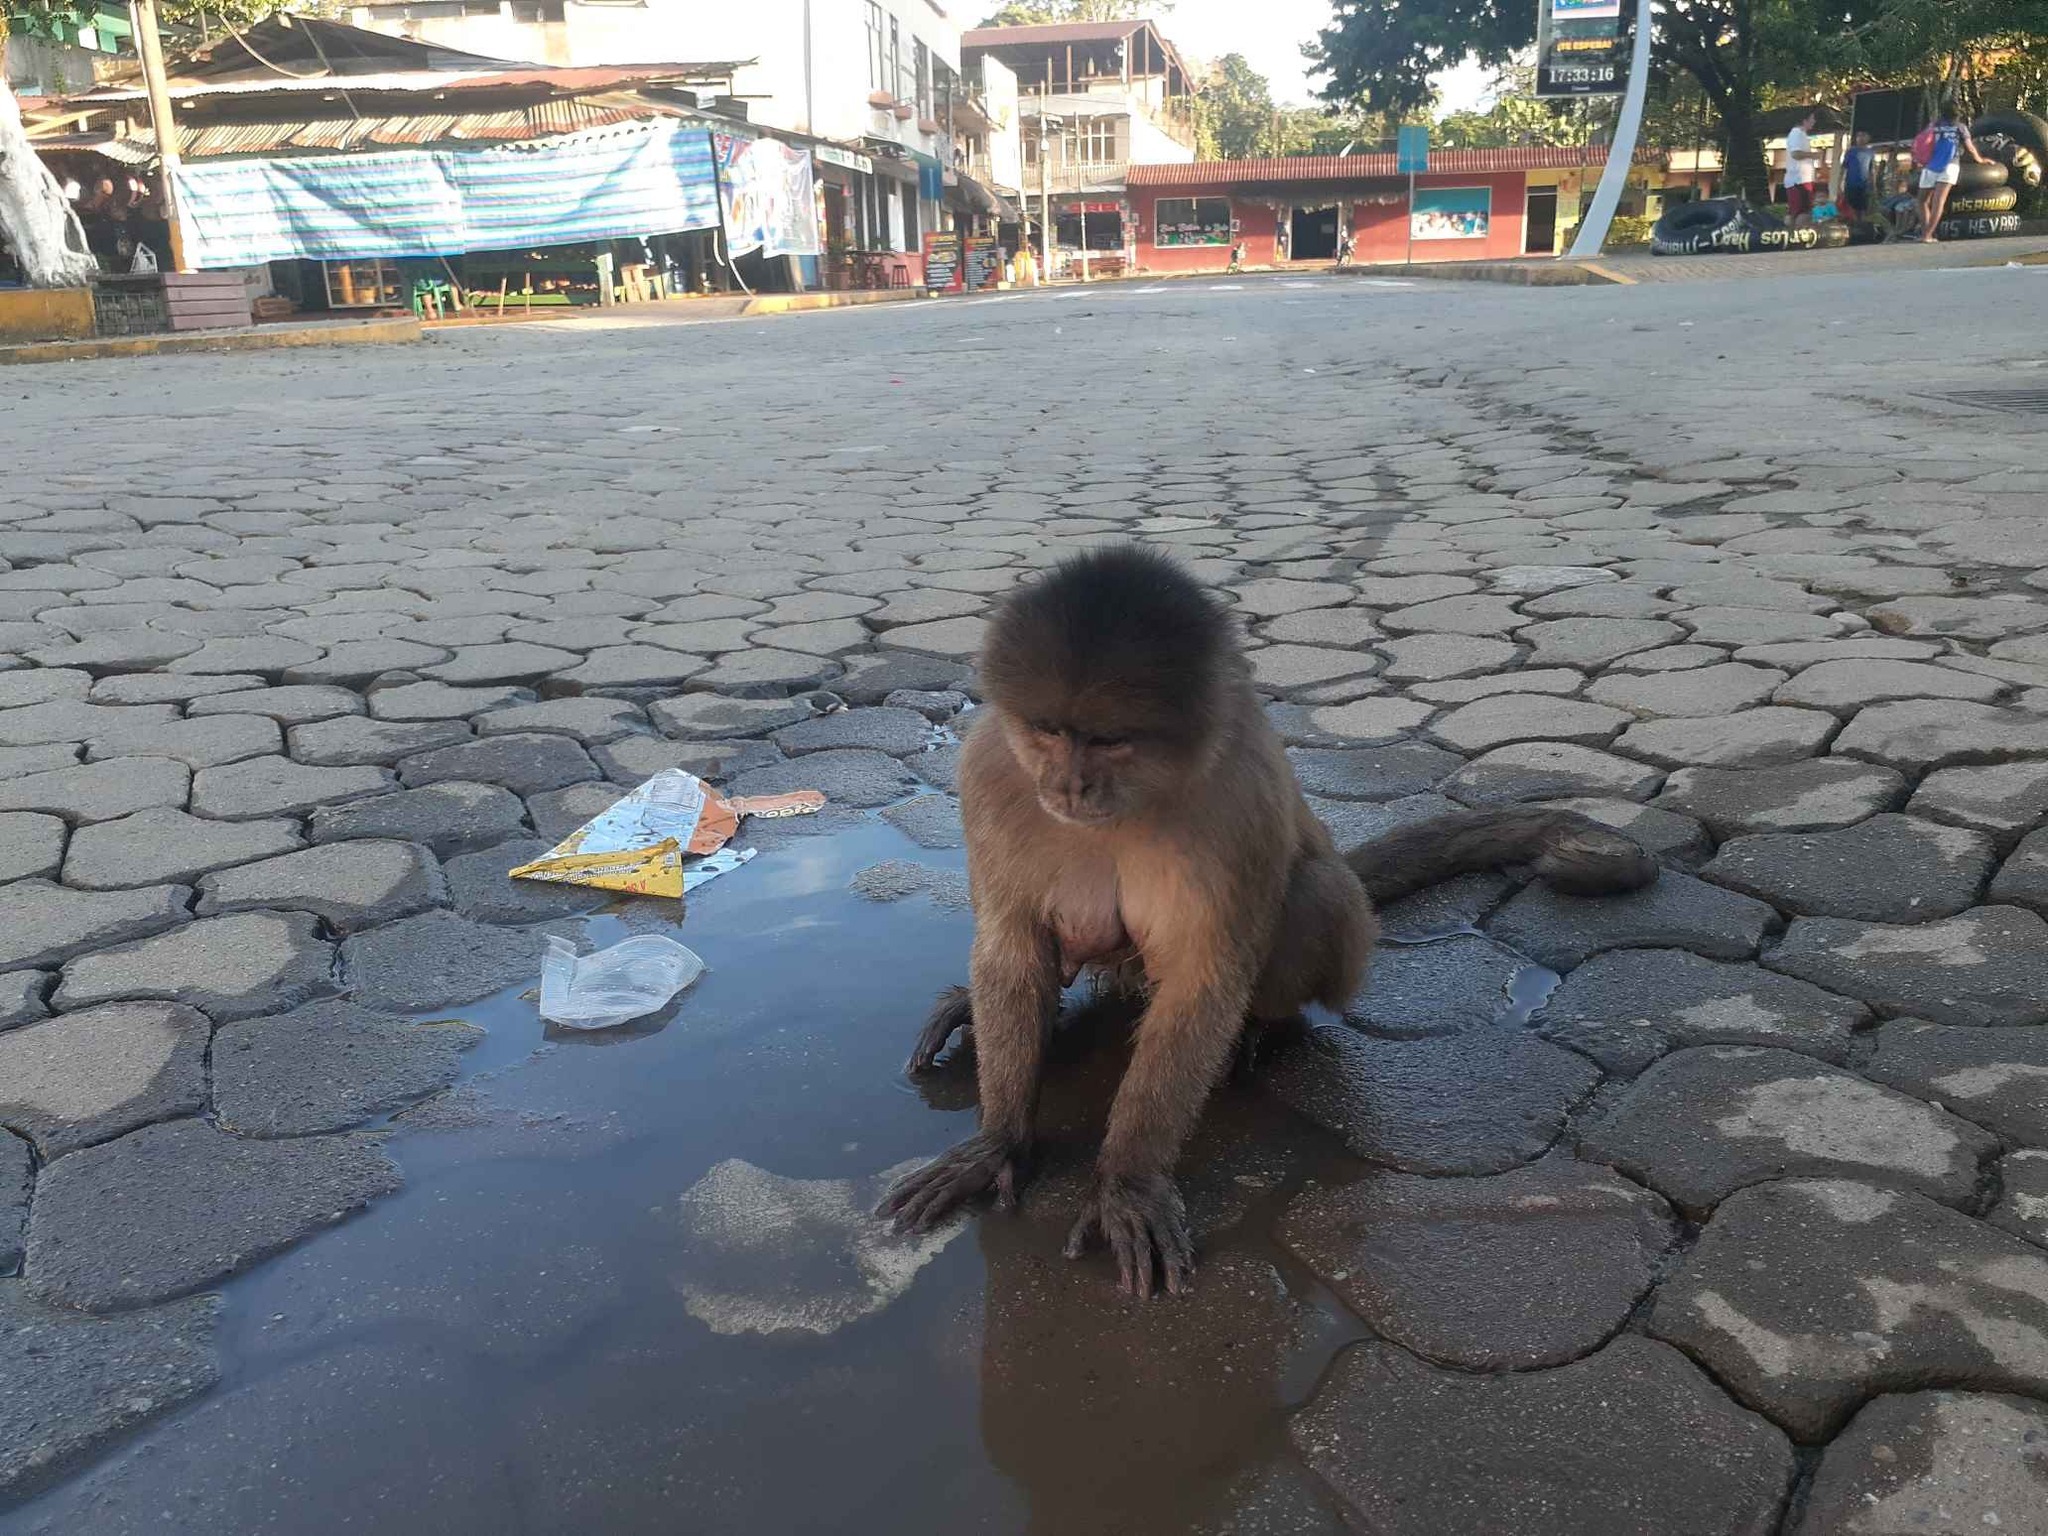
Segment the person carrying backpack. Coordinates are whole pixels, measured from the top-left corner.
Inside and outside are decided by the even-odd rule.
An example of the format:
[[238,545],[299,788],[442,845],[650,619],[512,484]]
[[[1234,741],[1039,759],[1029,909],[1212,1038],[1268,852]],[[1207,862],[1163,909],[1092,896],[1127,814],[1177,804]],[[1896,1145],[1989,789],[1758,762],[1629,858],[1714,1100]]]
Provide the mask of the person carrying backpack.
[[1976,147],[1967,127],[1956,120],[1953,103],[1945,99],[1934,118],[1914,141],[1914,158],[1921,166],[1918,187],[1922,223],[1919,241],[1930,243],[1937,241],[1936,230],[1944,215],[1951,192],[1958,182],[1964,157],[1975,163],[1987,163]]

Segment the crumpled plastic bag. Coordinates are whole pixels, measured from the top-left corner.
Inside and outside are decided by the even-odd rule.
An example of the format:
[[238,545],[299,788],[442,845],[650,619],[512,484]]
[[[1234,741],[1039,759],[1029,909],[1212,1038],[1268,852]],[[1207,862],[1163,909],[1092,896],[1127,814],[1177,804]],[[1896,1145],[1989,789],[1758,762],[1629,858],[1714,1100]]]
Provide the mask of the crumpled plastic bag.
[[551,935],[541,971],[540,1012],[544,1019],[569,1028],[591,1030],[611,1027],[657,1011],[696,980],[707,968],[700,957],[683,945],[662,935],[638,935],[589,955],[580,955],[573,942]]

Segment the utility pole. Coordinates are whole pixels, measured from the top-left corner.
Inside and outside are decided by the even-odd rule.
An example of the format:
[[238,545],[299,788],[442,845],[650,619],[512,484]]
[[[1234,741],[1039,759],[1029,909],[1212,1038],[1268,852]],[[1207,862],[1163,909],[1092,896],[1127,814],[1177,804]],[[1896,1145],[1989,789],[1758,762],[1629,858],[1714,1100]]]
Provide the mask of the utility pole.
[[173,119],[157,19],[156,0],[131,0],[131,18],[146,89],[154,137],[157,145],[163,199],[168,229],[170,271],[179,272],[187,270],[174,178],[180,161],[178,129]]
[[1039,133],[1039,153],[1041,188],[1041,281],[1049,284],[1052,278],[1052,227],[1050,206],[1049,157],[1047,138],[1048,127],[1054,120],[1048,118],[1045,109],[1046,94],[1041,90],[1041,103],[1038,117]]

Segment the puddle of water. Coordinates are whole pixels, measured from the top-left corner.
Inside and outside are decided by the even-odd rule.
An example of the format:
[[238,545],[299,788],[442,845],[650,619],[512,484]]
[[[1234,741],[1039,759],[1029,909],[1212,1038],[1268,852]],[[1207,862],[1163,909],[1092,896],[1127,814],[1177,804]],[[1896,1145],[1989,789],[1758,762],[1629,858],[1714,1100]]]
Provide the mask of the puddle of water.
[[[408,1182],[396,1197],[225,1286],[223,1384],[71,1484],[0,1520],[6,1532],[252,1531],[633,1532],[1115,1532],[1198,1529],[1225,1515],[1237,1479],[1286,1458],[1284,1420],[1360,1326],[1265,1234],[1304,1180],[1349,1181],[1361,1165],[1251,1088],[1222,1089],[1184,1166],[1205,1262],[1195,1297],[1146,1305],[1117,1298],[1106,1258],[1069,1263],[1059,1253],[1123,1058],[1122,1028],[1097,1021],[1061,1031],[1047,1090],[1041,1173],[1019,1216],[975,1216],[947,1240],[881,1241],[862,1215],[890,1168],[937,1151],[972,1128],[972,1069],[961,1063],[913,1086],[899,1067],[935,992],[964,977],[971,919],[917,894],[883,905],[848,893],[856,871],[891,858],[959,870],[962,856],[921,850],[872,820],[843,831],[792,838],[693,895],[681,936],[710,969],[659,1016],[614,1031],[545,1033],[527,988],[452,1011],[489,1029],[451,1097],[385,1127]],[[648,926],[609,915],[590,920],[588,938],[601,945]]]

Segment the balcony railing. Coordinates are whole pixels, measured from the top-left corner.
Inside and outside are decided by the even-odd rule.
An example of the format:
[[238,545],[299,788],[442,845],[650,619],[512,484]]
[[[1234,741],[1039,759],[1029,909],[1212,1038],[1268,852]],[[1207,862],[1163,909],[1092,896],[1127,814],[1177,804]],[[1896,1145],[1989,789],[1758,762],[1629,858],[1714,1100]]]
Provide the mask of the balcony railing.
[[1122,190],[1128,168],[1128,161],[1064,163],[1055,158],[1043,178],[1038,165],[1028,162],[1023,165],[1023,192],[1028,195],[1035,194],[1042,188],[1057,193],[1069,193]]

